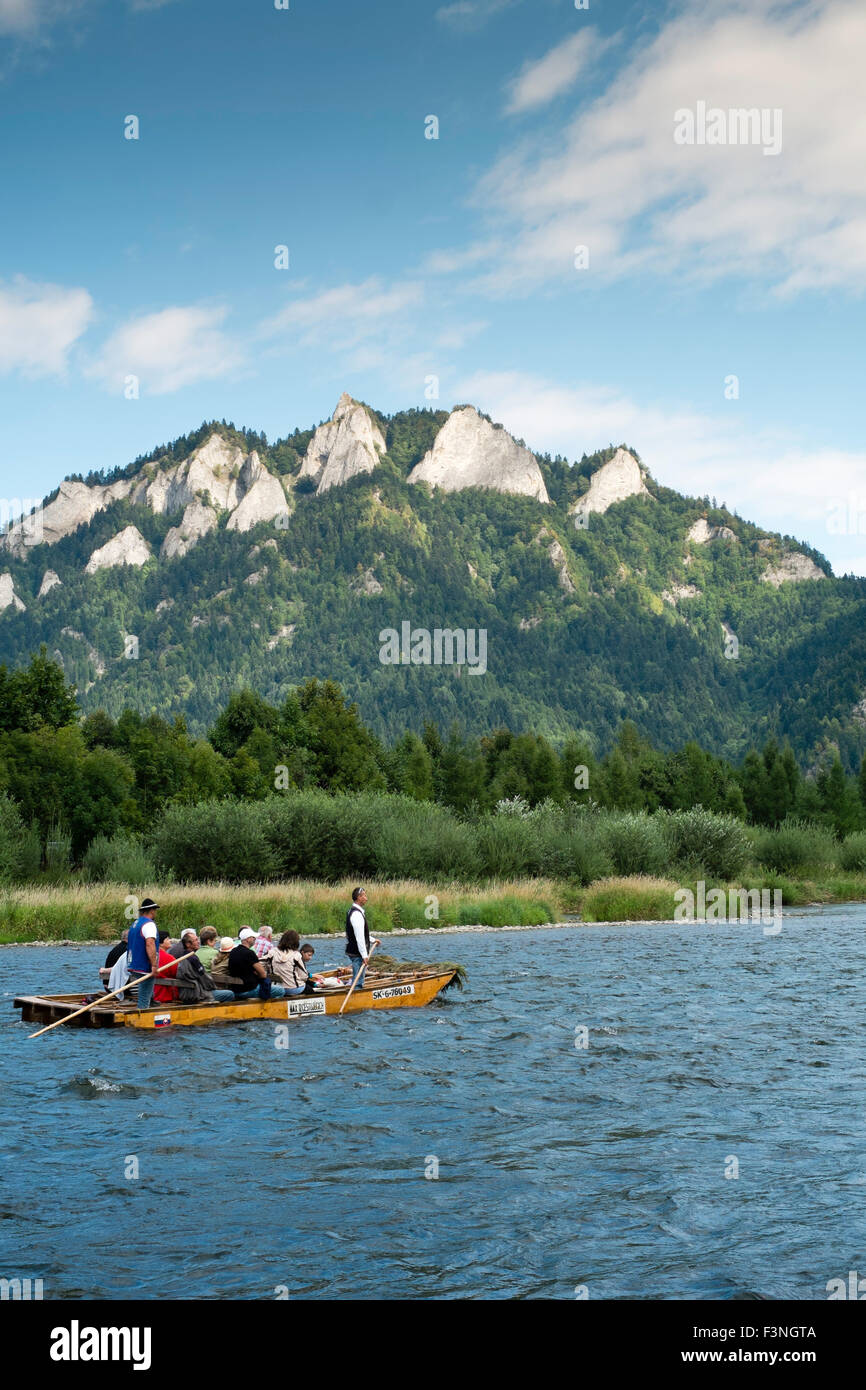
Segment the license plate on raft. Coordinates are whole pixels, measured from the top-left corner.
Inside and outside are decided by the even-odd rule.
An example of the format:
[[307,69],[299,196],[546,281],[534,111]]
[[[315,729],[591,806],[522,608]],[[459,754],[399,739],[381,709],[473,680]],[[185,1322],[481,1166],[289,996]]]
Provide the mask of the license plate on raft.
[[288,1018],[319,1014],[324,1015],[326,1011],[325,999],[312,999],[287,1001]]

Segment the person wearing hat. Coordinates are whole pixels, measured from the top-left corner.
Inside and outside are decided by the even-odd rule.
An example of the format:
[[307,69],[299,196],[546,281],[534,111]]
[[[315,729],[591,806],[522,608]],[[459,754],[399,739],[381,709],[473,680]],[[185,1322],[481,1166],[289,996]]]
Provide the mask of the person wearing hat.
[[239,944],[233,948],[229,956],[228,974],[241,982],[231,986],[235,999],[241,999],[257,997],[263,1000],[271,998],[278,999],[285,997],[286,991],[282,986],[272,984],[265,964],[257,958],[253,945],[257,935],[249,926],[243,926],[239,934]]
[[[158,935],[154,917],[160,906],[147,896],[141,903],[139,914],[129,930],[127,945],[127,962],[130,980],[134,982],[151,973],[158,965]],[[138,985],[138,1007],[144,1009],[151,1008],[153,1000],[154,981],[151,977]]]
[[209,968],[209,973],[218,983],[229,974],[228,964],[230,954],[236,944],[235,940],[229,936],[225,936],[220,939],[218,951]]

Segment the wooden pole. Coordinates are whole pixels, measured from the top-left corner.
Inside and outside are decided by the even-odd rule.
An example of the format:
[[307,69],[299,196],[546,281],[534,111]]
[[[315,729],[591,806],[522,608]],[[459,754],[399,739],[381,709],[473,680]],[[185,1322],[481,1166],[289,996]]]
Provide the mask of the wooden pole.
[[[121,995],[124,991],[140,984],[145,980],[155,976],[170,968],[171,964],[167,963],[136,980],[131,980],[121,988],[109,994],[101,996],[97,999],[34,1033],[28,1038],[35,1038],[48,1031],[65,1023],[114,997]],[[171,963],[176,965],[196,953],[191,950]]]
[[375,943],[369,953],[366,963],[362,966],[362,970],[356,975],[348,992],[339,1011],[339,1015],[341,1016],[351,996],[362,973],[366,973],[367,968],[378,943]]

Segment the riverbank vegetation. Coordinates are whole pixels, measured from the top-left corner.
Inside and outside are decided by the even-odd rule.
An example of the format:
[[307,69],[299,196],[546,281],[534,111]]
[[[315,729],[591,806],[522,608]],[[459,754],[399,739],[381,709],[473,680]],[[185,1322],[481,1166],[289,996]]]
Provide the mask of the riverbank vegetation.
[[[427,724],[422,737],[410,732],[385,749],[332,682],[308,681],[276,708],[249,690],[234,694],[207,739],[192,739],[182,725],[127,711],[116,720],[99,711],[81,719],[74,690],[44,652],[19,672],[0,671],[0,883],[18,891],[32,884],[36,898],[12,891],[8,903],[37,902],[39,887],[81,888],[81,903],[99,902],[98,885],[121,885],[126,893],[175,885],[223,885],[209,917],[231,899],[231,925],[244,910],[244,884],[274,884],[273,892],[287,894],[270,910],[273,925],[315,930],[331,890],[318,900],[311,887],[374,879],[389,886],[382,926],[436,924],[424,899],[438,897],[441,923],[531,924],[577,910],[591,885],[617,878],[606,894],[595,887],[591,911],[630,918],[634,892],[623,881],[656,879],[782,888],[786,904],[827,897],[856,898],[866,878],[866,773],[847,778],[837,759],[805,776],[789,748],[771,743],[736,767],[692,744],[667,755],[654,749],[628,721],[608,753],[597,758],[586,739],[576,736],[555,750],[544,738],[500,730],[474,741]],[[652,889],[645,915],[657,918],[665,890]],[[519,903],[503,885],[523,884]],[[0,928],[15,931],[7,914]]]

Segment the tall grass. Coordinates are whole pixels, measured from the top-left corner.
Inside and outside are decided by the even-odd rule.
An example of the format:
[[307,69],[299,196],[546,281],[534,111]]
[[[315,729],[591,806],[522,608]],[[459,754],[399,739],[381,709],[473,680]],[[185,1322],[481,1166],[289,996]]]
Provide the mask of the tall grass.
[[[213,925],[220,934],[236,934],[241,925],[270,924],[277,935],[292,927],[303,936],[342,931],[355,880],[330,885],[308,882],[172,885],[158,889],[159,925],[176,937],[185,926]],[[429,885],[413,880],[386,882],[367,880],[370,928],[375,932],[467,925],[539,925],[560,919],[563,913],[556,884],[543,880],[494,882],[482,888],[457,884],[431,892]],[[5,894],[0,902],[0,942],[67,939],[78,940],[116,940],[128,920],[125,916],[130,885],[97,883],[59,887],[22,888]]]
[[673,919],[676,905],[675,896],[678,885],[671,880],[638,875],[610,878],[590,885],[584,896],[582,914],[586,922],[648,921],[669,921]]

